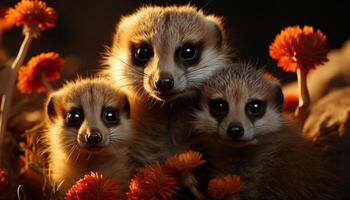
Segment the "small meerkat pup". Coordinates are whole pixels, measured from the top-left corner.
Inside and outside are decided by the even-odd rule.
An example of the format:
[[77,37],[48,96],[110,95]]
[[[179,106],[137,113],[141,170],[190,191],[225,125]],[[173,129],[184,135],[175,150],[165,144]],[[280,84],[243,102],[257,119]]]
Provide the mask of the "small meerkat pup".
[[311,142],[304,139],[298,132],[298,128],[293,126],[284,119],[281,112],[283,101],[283,95],[279,84],[271,80],[264,79],[263,72],[248,65],[239,65],[241,66],[225,68],[213,76],[204,86],[200,103],[200,109],[194,113],[193,127],[197,135],[197,140],[201,149],[207,156],[209,173],[211,177],[219,175],[236,174],[240,175],[245,183],[245,187],[241,195],[241,199],[263,199],[274,200],[289,199],[293,200],[310,199],[335,199],[335,187],[336,183],[332,169],[325,156],[313,146]]
[[213,15],[207,15],[197,8],[190,6],[171,6],[165,7],[150,6],[141,8],[133,14],[122,18],[117,26],[113,44],[106,58],[107,68],[101,73],[112,79],[128,96],[131,106],[131,116],[135,133],[133,139],[133,162],[140,167],[147,163],[152,163],[157,160],[163,161],[170,154],[184,149],[189,139],[184,137],[183,133],[187,132],[187,115],[197,103],[195,95],[206,79],[229,63],[230,51],[227,45],[222,19]]
[[107,80],[98,78],[80,79],[73,82],[69,82],[62,88],[57,91],[52,93],[48,99],[46,106],[47,130],[46,138],[49,147],[48,151],[49,155],[49,167],[50,177],[56,185],[62,185],[59,193],[63,194],[78,180],[92,171],[97,172],[115,179],[120,184],[123,189],[127,189],[130,176],[130,170],[127,164],[128,160],[128,149],[127,144],[128,139],[131,134],[131,125],[129,117],[129,105],[126,96],[122,93]]

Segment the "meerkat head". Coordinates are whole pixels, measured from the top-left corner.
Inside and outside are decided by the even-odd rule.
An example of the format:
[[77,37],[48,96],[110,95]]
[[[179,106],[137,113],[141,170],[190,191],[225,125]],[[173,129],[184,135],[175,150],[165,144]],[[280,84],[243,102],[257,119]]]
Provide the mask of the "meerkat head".
[[241,64],[238,66],[225,68],[213,76],[204,86],[202,91],[201,108],[195,113],[194,128],[201,133],[216,135],[222,141],[227,141],[235,145],[244,145],[254,143],[258,141],[259,136],[279,130],[282,122],[281,109],[283,102],[283,94],[278,83],[264,78],[262,70],[255,69],[251,66]]
[[48,99],[46,109],[46,115],[48,123],[48,139],[54,147],[63,148],[66,153],[74,150],[81,150],[81,152],[93,153],[104,152],[111,152],[126,140],[130,134],[129,111],[129,105],[126,97],[108,81],[95,78],[97,79],[88,79],[78,80],[67,84],[61,89],[51,95]]
[[196,88],[200,87],[204,81],[218,69],[226,65],[228,61],[228,49],[226,42],[225,34],[222,23],[222,19],[213,15],[206,15],[201,11],[194,7],[190,6],[152,7],[142,7],[134,14],[124,17],[117,26],[116,32],[113,45],[107,56],[107,64],[108,68],[105,72],[108,76],[112,76],[119,85],[127,88],[127,92],[138,93],[138,95],[151,97],[163,101],[170,101],[179,97],[187,96]]

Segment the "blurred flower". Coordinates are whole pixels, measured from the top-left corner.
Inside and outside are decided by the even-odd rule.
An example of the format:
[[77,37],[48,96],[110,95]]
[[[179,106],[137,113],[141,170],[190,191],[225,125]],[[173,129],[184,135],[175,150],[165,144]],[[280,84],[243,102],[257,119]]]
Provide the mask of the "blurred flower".
[[224,199],[238,193],[242,191],[244,186],[239,176],[233,175],[227,175],[229,176],[224,176],[218,177],[211,179],[208,185],[208,192],[210,196],[214,199]]
[[182,176],[186,175],[192,171],[192,170],[201,165],[205,163],[205,162],[202,158],[202,154],[198,152],[190,150],[185,152],[177,154],[169,158],[164,165],[164,169],[170,174],[171,174],[175,176]]
[[0,192],[2,188],[3,190],[3,187],[7,184],[7,180],[5,171],[4,170],[0,168]]
[[298,106],[298,95],[296,94],[287,94],[284,96],[283,111],[290,112],[294,111]]
[[277,82],[281,81],[276,77],[270,73],[269,72],[265,72],[263,76],[265,78],[263,79],[270,80],[276,82]]
[[50,28],[54,27],[56,21],[56,17],[55,10],[52,8],[47,6],[45,2],[38,0],[22,0],[22,1],[16,4],[14,8],[10,8],[7,13],[6,16],[6,20],[7,20],[9,24],[18,26],[25,25],[32,26],[36,26],[41,30],[45,30],[46,28]]
[[129,200],[172,200],[175,194],[179,188],[178,184],[175,178],[167,174],[162,170],[161,166],[158,161],[157,163],[144,167],[142,170],[138,171],[135,177],[131,180],[129,188],[131,190],[127,194]]
[[280,34],[275,37],[274,42],[269,46],[270,54],[272,58],[278,60],[278,66],[282,67],[286,71],[290,71],[295,72],[299,68],[303,68],[304,71],[308,71],[316,66],[328,61],[327,56],[328,51],[326,37],[320,30],[315,31],[312,27],[308,26],[304,26],[302,30],[298,25],[294,27],[287,27],[286,29],[282,30]]
[[34,90],[37,92],[41,92],[45,91],[45,86],[43,81],[52,82],[58,80],[60,77],[60,71],[64,63],[63,59],[60,58],[59,54],[52,52],[43,53],[31,58],[27,65],[28,66],[23,66],[19,69],[18,76],[18,82],[17,86],[20,91],[24,93],[30,93]]
[[85,175],[83,179],[81,179],[74,185],[70,188],[66,195],[65,200],[110,200],[123,199],[124,194],[121,191],[120,187],[116,182],[109,178],[103,177],[103,175],[91,172],[91,175]]
[[5,16],[8,9],[8,8],[0,6],[0,32],[5,29],[9,29],[11,27],[11,23],[10,25],[6,19],[5,21]]

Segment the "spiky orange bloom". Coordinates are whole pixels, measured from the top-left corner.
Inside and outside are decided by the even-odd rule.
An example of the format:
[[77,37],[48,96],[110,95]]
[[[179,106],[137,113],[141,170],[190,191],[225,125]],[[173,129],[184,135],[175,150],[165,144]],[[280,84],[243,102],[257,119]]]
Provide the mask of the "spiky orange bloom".
[[243,190],[244,186],[239,176],[233,175],[227,175],[229,176],[224,176],[218,177],[211,179],[208,185],[208,194],[214,199],[224,199],[240,192]]
[[327,56],[328,50],[326,37],[320,30],[314,31],[313,27],[305,26],[301,29],[298,25],[294,27],[287,27],[286,29],[282,30],[280,34],[275,37],[274,41],[269,48],[270,52],[270,56],[274,59],[278,60],[278,66],[282,67],[286,71],[290,71],[295,72],[297,68],[301,68],[306,72],[318,65],[322,64],[327,61],[328,61]]
[[291,112],[295,110],[298,106],[298,95],[296,94],[286,94],[284,97],[283,110],[287,112]]
[[6,16],[6,20],[7,20],[9,24],[11,24],[19,26],[23,25],[36,26],[41,30],[45,30],[46,28],[50,28],[54,27],[56,21],[56,17],[55,10],[52,8],[47,6],[45,2],[38,0],[22,0],[22,1],[16,4],[15,8],[10,8],[7,13]]
[[65,200],[107,200],[124,199],[124,195],[121,190],[118,184],[114,180],[107,178],[100,174],[91,172],[91,175],[86,175],[70,188],[66,195]]
[[20,68],[18,74],[18,82],[17,86],[20,91],[24,93],[30,93],[34,90],[37,92],[41,92],[45,91],[45,86],[43,83],[43,77],[46,81],[51,82],[58,80],[60,77],[60,71],[64,63],[63,59],[60,58],[59,54],[52,52],[47,53],[43,53],[31,58],[27,65]]
[[158,161],[157,163],[151,165],[145,166],[142,170],[138,171],[135,177],[131,180],[129,188],[130,191],[127,194],[129,200],[173,200],[174,196],[179,189],[178,183],[175,178],[169,175],[163,171],[161,166]]
[[2,29],[7,29],[11,27],[11,23],[10,25],[6,19],[5,21],[5,16],[7,12],[8,8],[4,7],[1,7],[0,5],[0,31],[4,30]]
[[175,176],[183,176],[189,173],[194,169],[199,166],[205,163],[205,162],[202,158],[202,154],[198,152],[190,150],[185,152],[177,154],[176,154],[169,158],[164,165],[164,169],[170,174],[174,175]]
[[0,168],[0,192],[2,188],[7,184],[7,180],[5,171],[4,170]]

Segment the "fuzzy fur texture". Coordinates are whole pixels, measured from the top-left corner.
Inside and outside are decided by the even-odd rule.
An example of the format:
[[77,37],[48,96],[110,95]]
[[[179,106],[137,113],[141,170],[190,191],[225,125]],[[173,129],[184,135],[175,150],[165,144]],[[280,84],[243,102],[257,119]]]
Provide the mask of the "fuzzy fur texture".
[[[286,122],[281,113],[282,103],[280,89],[278,84],[263,78],[263,71],[241,63],[238,67],[226,68],[214,75],[212,79],[208,81],[203,90],[200,109],[194,114],[195,118],[193,125],[197,134],[197,140],[202,151],[207,154],[209,174],[213,177],[218,175],[233,174],[239,174],[245,183],[245,188],[241,195],[241,199],[289,199],[293,200],[310,199],[336,199],[335,189],[337,184],[332,167],[327,157],[309,141],[305,140],[298,132],[298,128]],[[253,120],[248,117],[245,104],[253,99],[259,99],[267,102],[265,114],[261,117]],[[223,119],[218,120],[210,114],[208,103],[212,99],[221,99],[227,101],[229,106],[229,111]],[[226,133],[228,125],[231,121],[241,122],[247,135],[238,139],[228,137]]]
[[[128,96],[131,106],[131,116],[134,132],[131,143],[132,148],[131,161],[133,166],[141,167],[145,164],[153,163],[158,160],[163,161],[172,154],[185,149],[192,144],[190,137],[186,135],[190,128],[189,119],[190,113],[197,102],[196,95],[203,82],[218,70],[224,67],[229,63],[230,51],[226,43],[226,36],[221,18],[213,15],[206,15],[203,11],[191,6],[171,6],[165,7],[150,6],[141,8],[134,13],[121,19],[117,26],[113,44],[106,57],[107,68],[101,73],[112,79]],[[188,43],[200,46],[199,60],[187,67],[178,59],[179,51]],[[146,43],[153,51],[153,57],[143,66],[137,66],[133,60],[136,48]],[[165,94],[156,90],[155,82],[163,72],[170,75],[174,78],[174,87]]]
[[[226,38],[223,26],[222,19],[213,15],[207,15],[197,8],[190,6],[170,6],[166,7],[151,6],[140,8],[137,12],[122,18],[117,26],[113,44],[109,52],[107,52],[105,63],[107,67],[103,72],[107,77],[112,77],[119,86],[124,89],[129,95],[136,95],[143,98],[147,98],[151,97],[163,101],[168,101],[183,96],[187,96],[195,89],[201,86],[204,81],[218,69],[225,66],[229,59],[230,51],[226,43]],[[198,44],[202,46],[199,61],[189,66],[184,66],[177,58],[179,51],[186,43]],[[133,49],[143,44],[147,44],[153,49],[154,55],[144,66],[136,66],[133,62],[132,58],[134,55]],[[155,88],[154,82],[162,72],[174,76],[174,87],[168,96],[162,96]]]
[[[48,151],[50,156],[49,165],[50,177],[57,186],[62,183],[60,191],[62,195],[79,179],[91,171],[98,172],[115,179],[126,190],[130,176],[130,170],[126,163],[128,162],[127,147],[128,141],[131,134],[131,125],[129,117],[129,108],[126,96],[121,93],[112,83],[104,79],[95,78],[93,79],[81,79],[74,82],[69,82],[61,89],[51,94],[47,102],[47,132],[46,137],[49,147]],[[94,129],[99,131],[102,134],[103,138],[98,151],[91,150],[82,144],[80,139],[84,137]],[[83,110],[84,118],[81,124],[76,127],[71,127],[67,125],[67,117],[69,112],[75,108],[79,108]],[[104,115],[102,112],[107,107],[114,109],[117,114],[118,122],[114,124],[108,124],[102,119]]]

